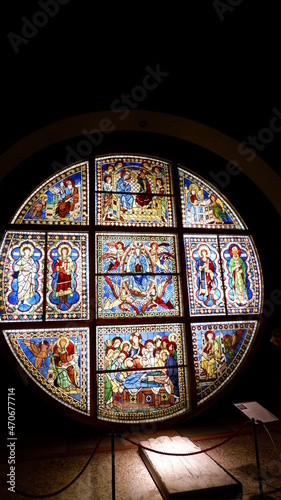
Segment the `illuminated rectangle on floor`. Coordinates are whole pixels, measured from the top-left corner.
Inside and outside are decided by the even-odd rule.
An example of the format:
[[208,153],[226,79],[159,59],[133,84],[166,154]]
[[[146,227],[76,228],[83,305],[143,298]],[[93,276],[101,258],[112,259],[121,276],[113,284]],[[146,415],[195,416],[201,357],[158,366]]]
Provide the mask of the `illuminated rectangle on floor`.
[[[175,499],[194,499],[203,500],[213,498],[217,500],[229,500],[235,498],[242,493],[242,484],[218,464],[210,457],[188,439],[181,436],[171,437],[163,436],[156,439],[151,438],[140,443],[140,454],[162,495],[165,500]],[[157,450],[157,453],[150,450]],[[173,454],[168,455],[164,453]]]

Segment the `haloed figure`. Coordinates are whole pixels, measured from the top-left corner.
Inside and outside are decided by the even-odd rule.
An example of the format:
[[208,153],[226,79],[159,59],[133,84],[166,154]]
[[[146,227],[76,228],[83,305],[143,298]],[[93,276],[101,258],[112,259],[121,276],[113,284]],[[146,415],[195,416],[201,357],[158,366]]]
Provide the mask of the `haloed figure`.
[[68,245],[64,244],[60,246],[59,245],[58,250],[59,256],[55,263],[54,268],[56,275],[53,296],[55,298],[59,298],[58,308],[62,308],[63,302],[68,310],[72,305],[68,303],[67,298],[73,295],[74,289],[74,276],[75,266],[73,261],[70,255],[71,249]]
[[14,276],[17,280],[17,290],[18,308],[22,305],[26,305],[29,307],[32,305],[27,301],[34,296],[36,286],[35,281],[35,276],[37,271],[37,267],[35,262],[32,256],[34,251],[34,247],[30,244],[22,244],[20,250],[21,256],[16,262],[14,266]]

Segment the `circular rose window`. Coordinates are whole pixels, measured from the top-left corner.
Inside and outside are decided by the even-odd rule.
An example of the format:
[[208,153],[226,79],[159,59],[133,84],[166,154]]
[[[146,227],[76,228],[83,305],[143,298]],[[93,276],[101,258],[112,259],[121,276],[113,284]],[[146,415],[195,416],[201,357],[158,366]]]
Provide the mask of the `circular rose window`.
[[256,337],[263,300],[262,274],[255,244],[244,222],[228,200],[212,185],[185,165],[165,159],[143,155],[118,153],[90,158],[60,169],[38,185],[20,205],[3,234],[0,251],[0,302],[2,338],[32,382],[68,414],[95,425],[124,424],[135,422],[166,422],[170,419],[187,417],[202,408],[232,380],[245,360]]

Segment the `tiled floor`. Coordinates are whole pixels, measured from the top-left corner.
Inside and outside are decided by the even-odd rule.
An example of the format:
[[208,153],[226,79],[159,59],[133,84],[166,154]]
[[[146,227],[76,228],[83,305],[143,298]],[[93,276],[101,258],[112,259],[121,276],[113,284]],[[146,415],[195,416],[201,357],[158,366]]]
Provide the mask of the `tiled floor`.
[[[114,454],[112,454],[112,435],[104,436],[93,456],[93,451],[103,434],[97,429],[86,429],[75,425],[69,429],[64,429],[50,435],[45,428],[41,434],[20,437],[16,443],[16,493],[9,492],[6,485],[0,482],[0,500],[22,500],[26,498],[40,498],[64,500],[109,500],[113,497],[117,500],[159,500],[163,498],[141,458],[136,443],[152,437],[181,435],[190,439],[203,450],[213,448],[207,452],[218,464],[243,484],[243,500],[260,498],[260,486],[265,498],[281,499],[281,428],[280,421],[256,426],[262,483],[258,479],[254,438],[252,424],[239,411],[223,419],[205,420],[203,416],[192,423],[182,424],[171,429],[157,430],[157,426],[147,426],[137,431],[127,433],[120,436],[114,435]],[[7,448],[1,446],[0,474],[7,480],[8,465]],[[114,456],[114,469],[111,465]],[[112,484],[116,485],[113,493]],[[53,494],[61,490],[59,494]]]

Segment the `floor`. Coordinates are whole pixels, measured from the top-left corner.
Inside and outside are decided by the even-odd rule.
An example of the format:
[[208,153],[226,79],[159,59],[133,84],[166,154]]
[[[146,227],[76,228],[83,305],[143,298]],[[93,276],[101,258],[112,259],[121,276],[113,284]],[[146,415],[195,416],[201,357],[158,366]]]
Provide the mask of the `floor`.
[[[0,471],[2,479],[0,483],[0,500],[22,500],[26,498],[41,498],[63,500],[77,499],[82,500],[162,500],[163,496],[156,485],[139,454],[138,443],[152,437],[165,436],[182,436],[187,437],[203,450],[207,450],[208,455],[243,485],[243,496],[235,497],[245,500],[252,500],[258,498],[281,500],[281,427],[280,420],[265,425],[261,424],[256,425],[258,452],[260,463],[260,479],[258,474],[253,426],[243,413],[234,408],[232,413],[221,418],[208,418],[204,416],[197,418],[195,422],[183,424],[164,430],[158,430],[156,425],[143,425],[138,430],[134,429],[121,435],[101,433],[98,429],[87,428],[74,424],[63,429],[52,426],[51,434],[47,429],[38,429],[31,435],[20,436],[16,442],[14,451],[6,446],[1,446],[0,463]],[[6,475],[11,471],[8,461],[15,458],[15,492],[9,490],[2,480],[14,479]],[[112,453],[112,443],[114,443],[114,453]],[[14,486],[11,480],[9,487]]]

